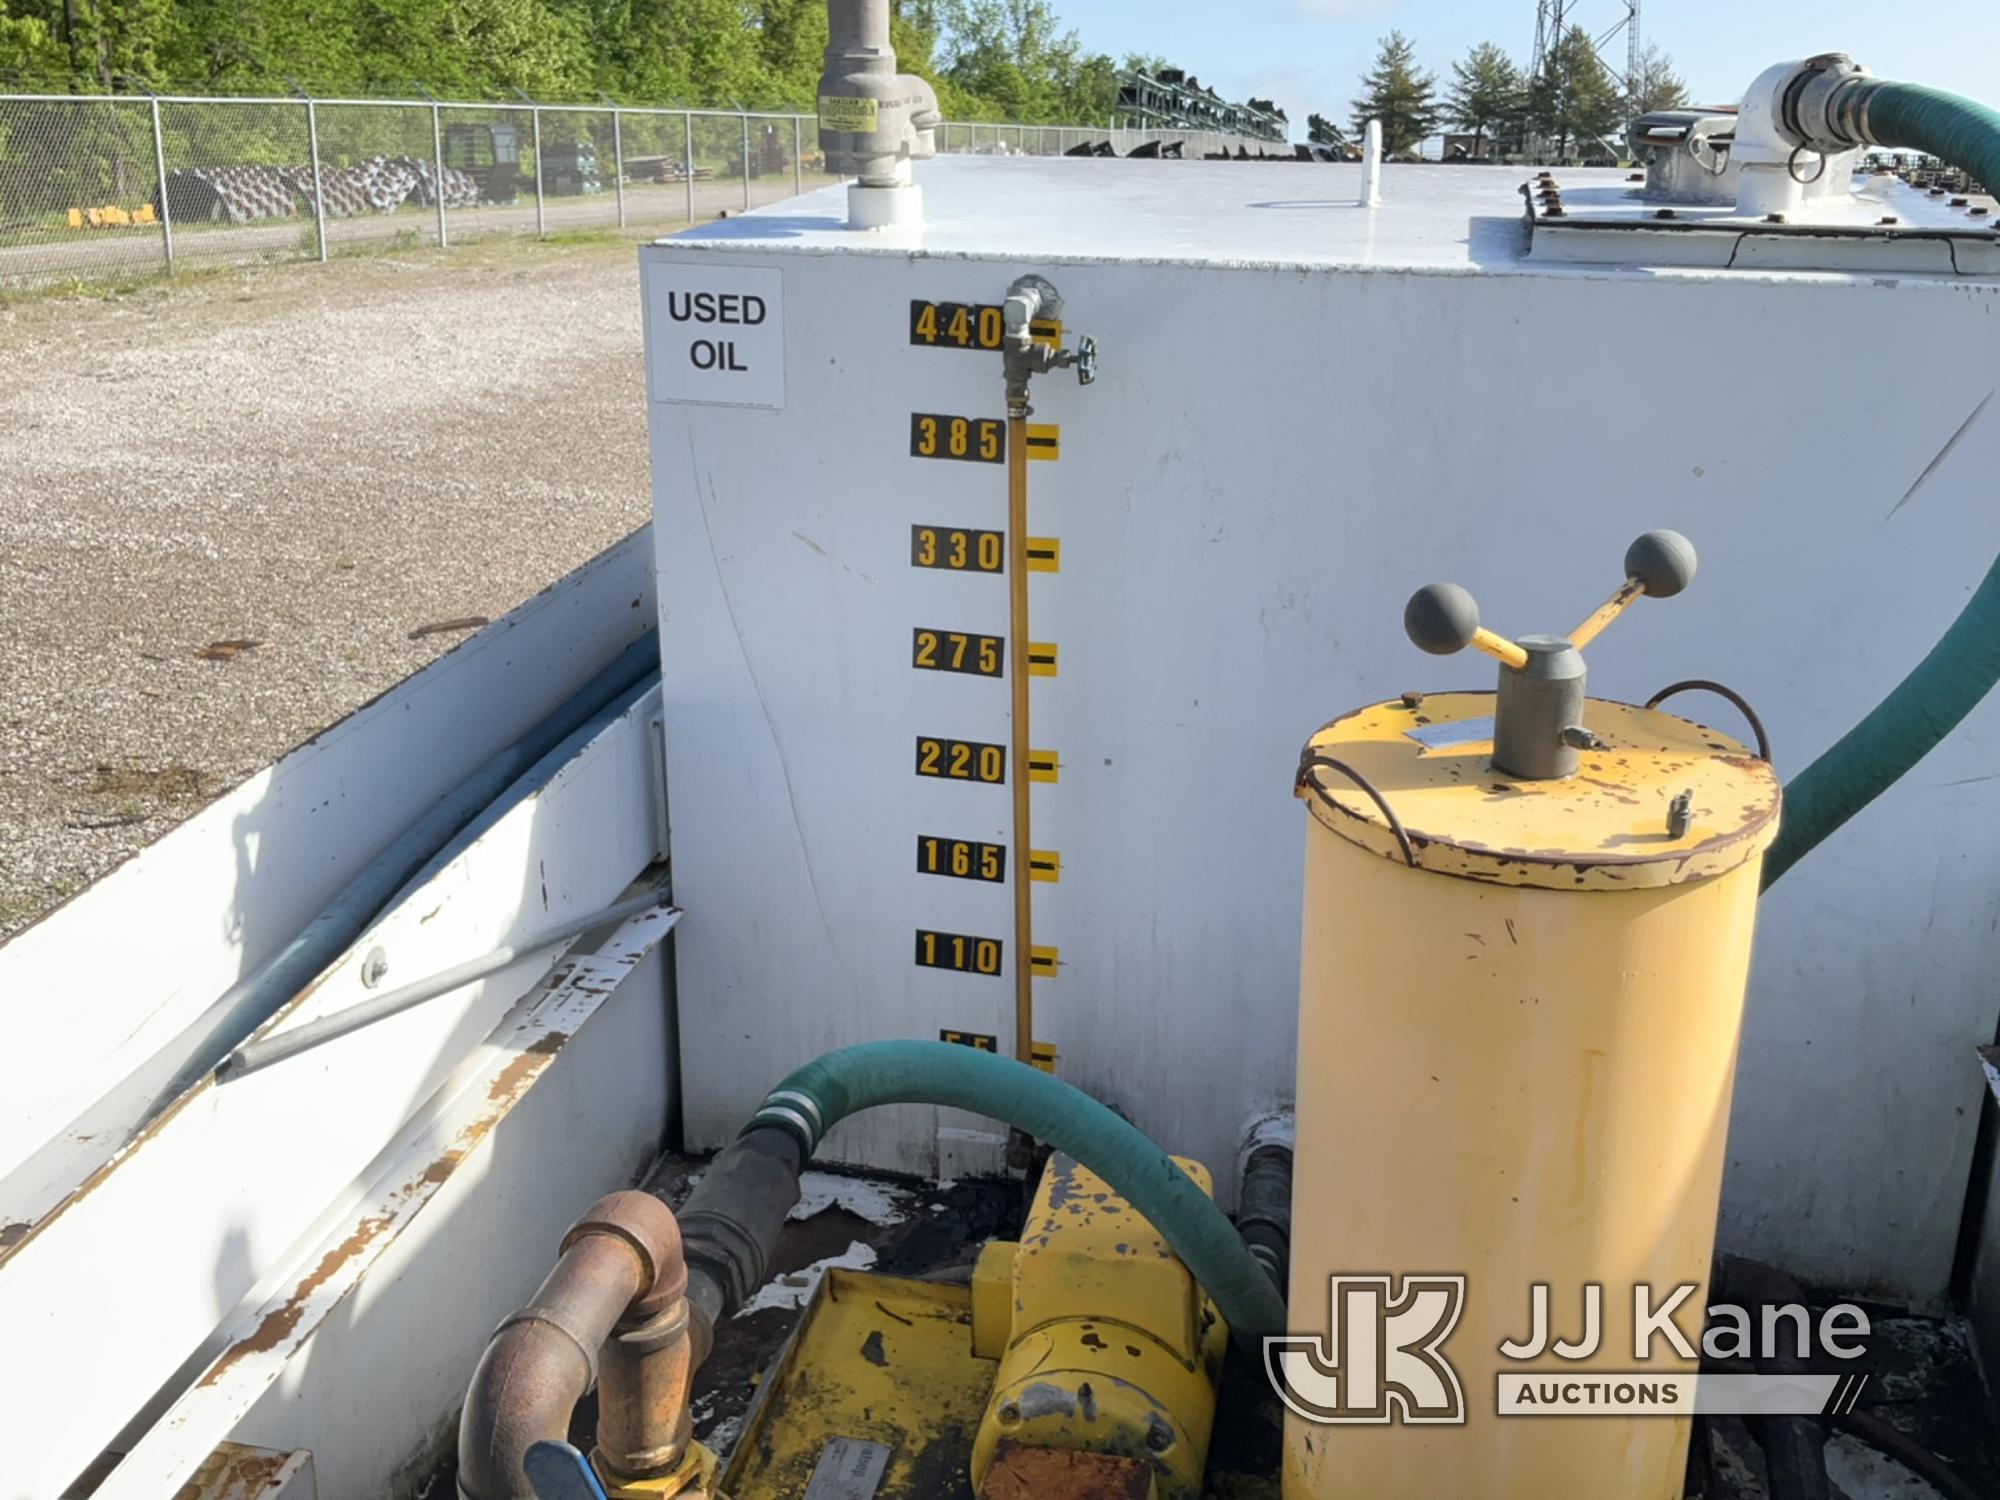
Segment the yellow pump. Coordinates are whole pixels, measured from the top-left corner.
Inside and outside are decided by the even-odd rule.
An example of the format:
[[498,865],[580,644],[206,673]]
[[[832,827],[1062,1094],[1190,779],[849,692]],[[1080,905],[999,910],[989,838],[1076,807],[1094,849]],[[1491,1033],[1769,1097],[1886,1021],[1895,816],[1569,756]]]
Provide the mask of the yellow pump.
[[[1228,1330],[1214,1305],[1158,1233],[1096,1174],[1059,1153],[1045,1169],[1018,1245],[996,1241],[985,1247],[975,1268],[972,1305],[973,1354],[999,1361],[993,1392],[973,1448],[972,1477],[981,1494],[1003,1446],[1123,1459],[1144,1493],[1162,1500],[1199,1500]],[[1176,1164],[1211,1194],[1210,1174],[1199,1162],[1175,1157]]]
[[[1582,661],[1571,638],[1503,639],[1481,629],[1469,595],[1440,585],[1416,597],[1405,621],[1418,645],[1440,653],[1470,643],[1502,661],[1498,693],[1412,694],[1340,717],[1314,735],[1303,753],[1297,791],[1308,804],[1290,1303],[1293,1329],[1327,1333],[1326,1358],[1289,1393],[1282,1489],[1286,1500],[1539,1500],[1567,1496],[1668,1500],[1681,1494],[1692,1405],[1662,1400],[1658,1414],[1504,1415],[1509,1379],[1532,1373],[1578,1388],[1607,1372],[1638,1372],[1656,1389],[1695,1368],[1661,1335],[1635,1358],[1635,1287],[1648,1288],[1647,1312],[1709,1271],[1762,855],[1778,828],[1779,787],[1768,761],[1723,734],[1661,711],[1584,698]],[[1377,1328],[1333,1327],[1338,1286],[1366,1276],[1436,1278],[1439,1364],[1396,1364]],[[1587,640],[1637,597],[1676,593],[1693,574],[1693,550],[1678,536],[1654,533],[1627,554],[1627,583],[1573,634]],[[1554,1339],[1584,1345],[1587,1287],[1601,1287],[1596,1347],[1579,1359],[1556,1353]],[[1705,1298],[1696,1291],[1672,1315],[1684,1337],[1698,1342]],[[1535,1352],[1535,1286],[1545,1286],[1553,1337]],[[1348,1311],[1394,1308],[1396,1286]],[[1396,1370],[1439,1373],[1396,1389]]]

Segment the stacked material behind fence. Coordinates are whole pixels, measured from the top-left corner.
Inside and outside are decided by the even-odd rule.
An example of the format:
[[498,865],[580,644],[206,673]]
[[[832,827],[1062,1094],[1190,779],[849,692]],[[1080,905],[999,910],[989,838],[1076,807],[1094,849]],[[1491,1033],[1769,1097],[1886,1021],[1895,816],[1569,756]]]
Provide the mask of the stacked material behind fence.
[[[692,111],[601,105],[473,104],[415,101],[0,95],[0,288],[171,273],[178,265],[312,259],[404,245],[443,245],[492,233],[543,235],[603,229],[667,229],[772,203],[826,183],[814,117],[773,113]],[[1053,155],[1106,142],[1121,156],[1149,141],[1181,145],[1190,160],[1234,143],[1215,134],[952,122],[940,130],[940,149],[951,153]]]

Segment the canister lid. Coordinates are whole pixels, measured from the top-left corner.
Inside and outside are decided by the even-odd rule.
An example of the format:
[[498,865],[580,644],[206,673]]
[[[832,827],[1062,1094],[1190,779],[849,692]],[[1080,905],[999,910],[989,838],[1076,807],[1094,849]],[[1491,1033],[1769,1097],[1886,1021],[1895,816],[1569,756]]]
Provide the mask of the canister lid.
[[[1761,855],[1777,832],[1781,788],[1770,764],[1726,734],[1674,715],[1606,700],[1588,699],[1583,721],[1602,746],[1581,751],[1578,775],[1563,780],[1521,781],[1502,776],[1491,766],[1494,693],[1463,691],[1376,704],[1332,721],[1308,742],[1298,790],[1320,823],[1339,836],[1401,864],[1407,856],[1384,806],[1407,838],[1411,863],[1431,872],[1499,884],[1568,890],[1612,890],[1659,887],[1719,876]],[[1367,780],[1382,804],[1336,769],[1310,763],[1315,754],[1338,760]]]

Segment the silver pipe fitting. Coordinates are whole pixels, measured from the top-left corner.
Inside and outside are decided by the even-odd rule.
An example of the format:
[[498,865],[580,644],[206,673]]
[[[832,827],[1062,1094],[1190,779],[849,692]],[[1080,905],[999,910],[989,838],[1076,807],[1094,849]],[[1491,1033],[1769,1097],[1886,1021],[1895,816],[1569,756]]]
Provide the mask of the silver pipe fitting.
[[864,188],[895,189],[910,185],[910,163],[936,155],[935,130],[943,122],[934,90],[924,79],[898,73],[891,38],[889,0],[828,0],[829,36],[818,92],[820,139],[829,171],[854,173]]

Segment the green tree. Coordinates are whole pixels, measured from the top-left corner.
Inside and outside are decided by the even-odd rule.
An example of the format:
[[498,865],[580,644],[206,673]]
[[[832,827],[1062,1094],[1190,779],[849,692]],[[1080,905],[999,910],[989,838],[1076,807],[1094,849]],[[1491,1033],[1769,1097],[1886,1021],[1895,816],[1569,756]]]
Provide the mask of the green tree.
[[1475,134],[1474,156],[1482,155],[1484,140],[1489,135],[1499,136],[1519,120],[1526,99],[1520,71],[1503,49],[1488,41],[1475,46],[1462,61],[1453,64],[1453,80],[1444,102],[1445,117],[1452,123]]
[[13,0],[0,11],[0,56],[14,55],[18,60],[74,88],[104,91],[128,79],[150,80],[160,77],[161,53],[174,31],[174,16],[169,0]]
[[937,0],[936,15],[943,28],[941,71],[960,91],[998,106],[1007,118],[1032,123],[1103,118],[1116,101],[1115,68],[1110,59],[1085,54],[1074,31],[1064,31],[1049,0]]
[[[411,94],[421,88],[441,97],[509,98],[516,90],[549,102],[606,94],[645,103],[811,110],[827,35],[825,0],[0,0],[0,74],[49,89],[100,92],[143,86],[221,93],[289,93],[294,82],[317,94]],[[1118,66],[1110,56],[1088,52],[1060,22],[1051,0],[894,0],[891,31],[901,68],[932,81],[948,117],[1047,123],[1102,122],[1116,110]],[[248,160],[290,161],[300,154],[289,130],[266,130],[239,114],[228,149]],[[1163,60],[1135,55],[1133,60],[1157,71]],[[644,133],[653,127],[635,118],[627,129]]]
[[1436,76],[1416,67],[1414,45],[1398,31],[1393,30],[1381,42],[1375,64],[1362,78],[1362,95],[1353,102],[1353,122],[1356,133],[1364,132],[1369,119],[1381,120],[1385,154],[1400,155],[1411,151],[1434,132],[1441,114],[1435,98]]
[[0,0],[0,77],[17,77],[30,80],[51,77],[61,70],[62,56],[45,19],[39,15],[11,13],[7,0]]
[[1541,74],[1530,83],[1526,119],[1533,132],[1554,143],[1558,161],[1570,160],[1572,146],[1583,155],[1598,141],[1606,141],[1617,132],[1627,113],[1619,84],[1604,65],[1588,35],[1579,27],[1572,27],[1552,50]]
[[1642,51],[1638,60],[1638,71],[1630,83],[1632,94],[1630,105],[1635,115],[1686,106],[1688,96],[1685,84],[1675,70],[1670,57],[1654,45],[1648,44]]

